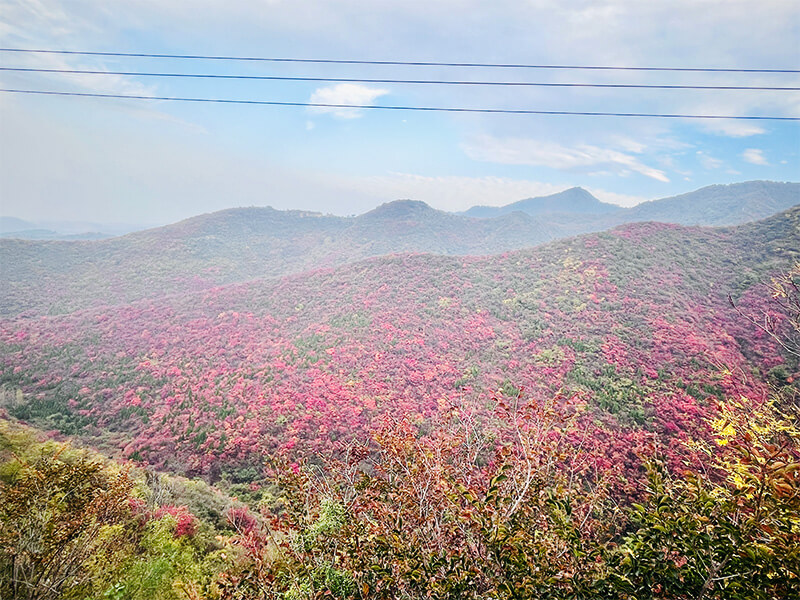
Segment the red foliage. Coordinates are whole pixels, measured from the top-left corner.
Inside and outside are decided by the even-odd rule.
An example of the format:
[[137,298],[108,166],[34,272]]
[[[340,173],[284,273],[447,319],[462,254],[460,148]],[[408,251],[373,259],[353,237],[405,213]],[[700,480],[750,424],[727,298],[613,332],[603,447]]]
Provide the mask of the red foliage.
[[[655,265],[623,260],[618,255],[659,256],[659,236],[679,231],[667,226],[641,225],[622,237],[600,234],[552,246],[547,254],[533,251],[483,259],[404,256],[373,260],[337,270],[214,289],[197,295],[82,312],[64,317],[8,320],[0,331],[0,371],[5,381],[20,385],[27,398],[64,397],[63,414],[78,421],[86,434],[106,429],[125,432],[120,446],[126,456],[140,458],[158,467],[213,478],[242,464],[261,464],[263,456],[279,453],[293,460],[328,451],[338,440],[367,439],[381,417],[402,418],[423,433],[444,405],[459,407],[484,422],[490,417],[494,391],[510,382],[540,401],[560,391],[581,396],[586,406],[587,446],[597,449],[593,469],[623,465],[633,473],[639,466],[630,449],[655,434],[675,464],[682,462],[679,440],[706,435],[704,417],[714,412],[717,400],[733,395],[762,399],[769,393],[765,383],[749,376],[753,369],[768,369],[778,360],[774,345],[726,305],[724,276],[701,261],[678,272],[667,258]],[[746,294],[741,303],[756,302]]]
[[151,516],[156,519],[169,515],[176,519],[176,525],[174,533],[175,538],[184,537],[191,537],[195,535],[199,524],[197,519],[189,510],[186,506],[178,506],[167,505],[158,507]]

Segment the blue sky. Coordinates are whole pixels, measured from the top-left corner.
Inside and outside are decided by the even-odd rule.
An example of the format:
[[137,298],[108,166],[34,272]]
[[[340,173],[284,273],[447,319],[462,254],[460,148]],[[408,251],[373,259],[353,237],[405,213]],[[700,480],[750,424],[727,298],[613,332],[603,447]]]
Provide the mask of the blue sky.
[[[355,215],[394,198],[415,198],[445,210],[463,210],[474,204],[503,204],[580,185],[604,200],[626,205],[690,191],[705,185],[759,179],[798,181],[800,170],[800,125],[796,122],[675,120],[362,111],[26,96],[2,93],[0,99],[0,213],[33,220],[64,219],[160,224],[227,207],[261,205]],[[161,0],[0,0],[0,43],[3,47],[219,55],[415,61],[797,69],[800,65],[800,7],[795,0],[550,1],[407,0],[403,1]],[[667,90],[632,90],[186,80],[104,75],[22,74],[0,73],[3,88],[312,102],[597,111],[800,116],[800,92]],[[0,53],[1,66],[15,67],[370,78],[455,79],[602,83],[800,86],[797,75],[503,70],[189,61]]]

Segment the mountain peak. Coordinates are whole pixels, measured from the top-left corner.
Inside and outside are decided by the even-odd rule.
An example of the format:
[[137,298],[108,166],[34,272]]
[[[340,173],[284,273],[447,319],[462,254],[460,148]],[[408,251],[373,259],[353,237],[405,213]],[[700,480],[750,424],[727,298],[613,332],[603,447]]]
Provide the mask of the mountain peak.
[[534,216],[538,215],[555,213],[594,214],[608,214],[621,210],[618,206],[600,201],[588,191],[580,187],[573,187],[557,193],[545,196],[528,198],[514,203],[499,207],[477,206],[471,208],[463,214],[480,218],[494,217],[518,211]]
[[366,213],[361,217],[370,218],[390,219],[399,218],[418,217],[424,215],[432,214],[438,212],[426,203],[421,201],[406,199],[401,199],[385,203]]

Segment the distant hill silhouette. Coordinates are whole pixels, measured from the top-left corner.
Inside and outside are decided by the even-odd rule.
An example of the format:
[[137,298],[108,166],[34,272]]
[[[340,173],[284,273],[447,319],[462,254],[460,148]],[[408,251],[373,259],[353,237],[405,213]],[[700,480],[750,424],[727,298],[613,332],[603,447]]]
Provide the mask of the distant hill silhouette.
[[800,202],[800,184],[763,181],[752,181],[737,184],[708,186],[695,191],[676,196],[643,203],[616,215],[617,218],[624,218],[624,222],[645,221],[658,221],[689,225],[723,226],[734,225],[765,218],[796,205]]
[[0,234],[4,234],[13,232],[36,229],[39,227],[35,223],[14,217],[4,216],[0,216]]

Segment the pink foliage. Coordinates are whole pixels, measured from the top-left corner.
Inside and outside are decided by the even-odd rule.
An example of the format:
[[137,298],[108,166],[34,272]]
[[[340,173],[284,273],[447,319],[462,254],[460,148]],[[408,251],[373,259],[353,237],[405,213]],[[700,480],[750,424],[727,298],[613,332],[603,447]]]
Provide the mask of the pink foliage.
[[[722,294],[687,292],[682,278],[667,268],[640,275],[635,287],[622,287],[612,274],[613,260],[601,258],[605,242],[594,236],[579,244],[591,249],[593,258],[542,261],[533,253],[512,253],[504,258],[459,258],[431,266],[429,257],[402,256],[309,275],[212,289],[190,296],[80,312],[69,316],[7,321],[0,331],[0,371],[29,377],[21,384],[30,396],[61,389],[73,410],[95,426],[125,432],[119,443],[126,456],[138,455],[155,466],[211,477],[221,467],[278,453],[297,459],[330,450],[339,440],[366,439],[383,416],[403,418],[421,430],[446,406],[463,407],[484,419],[492,410],[491,396],[508,381],[535,399],[548,398],[560,390],[582,394],[591,409],[598,393],[590,384],[604,377],[631,382],[648,421],[641,425],[624,424],[625,415],[592,414],[604,425],[591,429],[594,467],[607,469],[636,463],[627,449],[653,432],[678,460],[675,440],[704,435],[705,423],[720,395],[767,396],[767,386],[749,373],[775,365],[775,345],[741,322]],[[646,249],[667,226],[644,224],[613,235],[613,242]],[[749,339],[748,354],[737,340]],[[743,301],[758,308],[755,295]]]
[[174,517],[176,524],[174,535],[175,538],[184,537],[191,537],[195,535],[198,525],[198,520],[189,510],[186,506],[179,506],[165,505],[157,508],[153,513],[153,519],[159,519],[167,515]]

